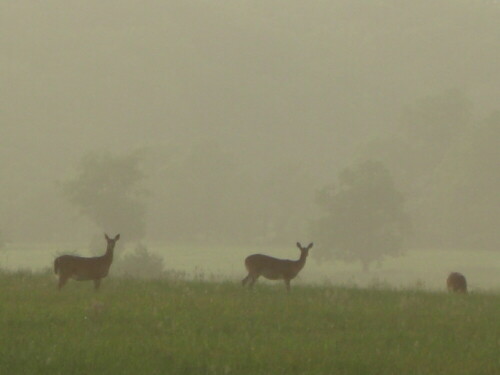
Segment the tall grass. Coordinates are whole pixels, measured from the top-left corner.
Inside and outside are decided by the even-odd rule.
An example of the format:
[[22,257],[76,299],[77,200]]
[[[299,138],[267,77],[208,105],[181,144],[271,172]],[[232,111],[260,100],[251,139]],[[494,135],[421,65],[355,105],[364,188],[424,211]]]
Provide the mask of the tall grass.
[[71,282],[60,292],[56,291],[54,277],[47,274],[0,274],[0,374],[317,374],[489,374],[500,374],[500,296],[492,294],[451,295],[431,292],[306,286],[292,285],[292,292],[287,294],[283,285],[258,285],[251,292],[232,282],[211,283],[200,281],[162,280],[146,281],[110,278],[105,280],[99,293],[94,293],[92,283]]

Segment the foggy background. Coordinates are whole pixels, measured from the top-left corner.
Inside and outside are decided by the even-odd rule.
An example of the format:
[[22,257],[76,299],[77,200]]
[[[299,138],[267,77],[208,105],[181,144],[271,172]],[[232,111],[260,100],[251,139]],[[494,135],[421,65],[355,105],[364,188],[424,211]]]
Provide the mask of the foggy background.
[[[321,268],[326,279],[336,261],[356,262],[362,258],[335,256],[327,240],[336,232],[318,224],[319,219],[337,214],[321,197],[331,186],[342,185],[341,173],[371,162],[401,199],[409,229],[402,247],[408,260],[406,268],[427,267],[429,257],[446,250],[439,273],[466,268],[476,259],[474,271],[489,286],[498,286],[499,251],[500,79],[500,4],[496,1],[476,0],[404,1],[203,1],[1,1],[0,6],[0,212],[0,266],[21,267],[49,265],[55,251],[77,251],[85,255],[93,247],[104,249],[103,231],[122,234],[126,246],[133,248],[139,243],[165,256],[165,268],[207,265],[208,253],[228,263],[221,272],[236,268],[243,278],[242,256],[258,251],[289,258],[298,257],[295,241],[316,241],[307,266]],[[358,266],[336,277],[348,277]],[[360,235],[349,226],[351,238]],[[384,258],[367,259],[373,264]]]

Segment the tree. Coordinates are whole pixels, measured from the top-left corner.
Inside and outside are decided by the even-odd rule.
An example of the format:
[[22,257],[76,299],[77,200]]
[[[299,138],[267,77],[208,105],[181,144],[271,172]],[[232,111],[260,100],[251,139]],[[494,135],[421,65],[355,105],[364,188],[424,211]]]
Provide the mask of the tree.
[[132,253],[128,253],[118,259],[115,266],[116,272],[130,277],[143,278],[158,278],[162,276],[164,269],[163,258],[157,254],[149,251],[147,247],[143,244],[139,243]]
[[114,234],[123,232],[128,240],[141,240],[145,234],[145,220],[146,208],[144,198],[145,193],[141,188],[144,175],[140,167],[142,159],[140,153],[132,153],[128,155],[116,156],[108,154],[91,154],[84,157],[80,163],[77,175],[63,184],[63,191],[70,202],[79,209],[80,213],[90,219],[103,231]]
[[370,141],[364,148],[360,156],[365,159],[374,159],[382,161],[389,169],[398,187],[411,195],[409,199],[418,198],[422,191],[427,189],[426,184],[436,168],[447,154],[451,146],[466,133],[473,123],[473,108],[470,100],[464,93],[458,90],[448,90],[418,99],[412,104],[404,108],[401,115],[400,123],[394,132],[390,132],[388,136]]
[[390,173],[382,163],[374,161],[368,161],[351,168],[344,169],[339,175],[337,188],[331,187],[326,187],[318,194],[317,202],[325,213],[323,217],[313,222],[314,239],[318,246],[317,256],[325,260],[336,258],[351,262],[360,260],[366,272],[374,261],[380,262],[384,257],[401,255],[405,248],[405,241],[410,231],[410,220],[404,209],[404,199],[401,193],[396,190]]
[[416,231],[424,244],[449,248],[497,250],[500,243],[500,238],[498,227],[500,216],[498,192],[500,188],[500,154],[498,150],[498,141],[500,137],[500,112],[496,112],[466,132],[450,146],[447,154],[436,168],[428,183],[425,195],[419,200],[419,204],[416,208],[415,223]]

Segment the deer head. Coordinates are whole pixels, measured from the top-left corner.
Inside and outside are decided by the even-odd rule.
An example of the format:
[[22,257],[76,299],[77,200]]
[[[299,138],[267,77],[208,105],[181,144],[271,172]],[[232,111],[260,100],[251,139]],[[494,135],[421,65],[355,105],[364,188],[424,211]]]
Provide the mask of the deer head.
[[114,238],[110,238],[105,232],[105,238],[107,242],[107,249],[110,250],[114,249],[116,243],[120,238],[120,234],[117,234]]
[[309,250],[313,247],[313,243],[310,243],[307,247],[303,247],[300,243],[300,242],[295,243],[301,252],[301,257],[305,258],[306,257],[308,256]]

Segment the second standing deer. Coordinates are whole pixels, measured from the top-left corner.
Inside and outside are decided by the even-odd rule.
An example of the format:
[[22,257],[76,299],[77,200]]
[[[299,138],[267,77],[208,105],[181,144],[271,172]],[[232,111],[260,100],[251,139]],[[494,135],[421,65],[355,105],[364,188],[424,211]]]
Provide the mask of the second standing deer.
[[270,280],[284,280],[287,290],[290,291],[290,281],[295,278],[304,266],[309,252],[313,245],[311,242],[307,247],[303,247],[298,241],[297,246],[301,252],[300,258],[297,260],[280,259],[261,254],[255,254],[248,256],[245,260],[245,265],[249,274],[242,280],[242,285],[245,286],[248,282],[250,289],[261,275],[262,276]]
[[83,257],[71,255],[63,255],[56,258],[54,262],[54,272],[59,275],[59,279],[58,288],[61,289],[70,277],[78,281],[93,280],[96,291],[100,285],[101,279],[107,276],[110,267],[113,260],[113,254],[115,245],[121,235],[116,235],[114,239],[110,238],[105,233],[105,238],[107,242],[107,247],[106,252],[103,256],[95,257]]

